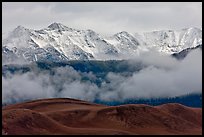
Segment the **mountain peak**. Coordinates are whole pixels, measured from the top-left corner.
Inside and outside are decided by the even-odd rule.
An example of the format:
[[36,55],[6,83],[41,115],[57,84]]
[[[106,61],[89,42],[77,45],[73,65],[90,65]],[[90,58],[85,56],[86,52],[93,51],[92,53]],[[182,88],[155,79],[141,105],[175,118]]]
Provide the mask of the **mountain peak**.
[[115,34],[114,36],[119,37],[123,37],[126,36],[124,37],[129,36],[131,35],[126,31],[122,31],[120,32]]
[[28,29],[22,26],[23,25],[18,25],[16,29],[14,30],[26,30]]
[[117,34],[128,34],[128,32],[126,31],[122,31]]
[[96,34],[96,32],[90,29],[87,29],[86,32],[90,34]]
[[58,30],[67,28],[69,28],[64,25],[60,23],[55,22],[51,24],[47,27],[54,30],[57,29]]
[[21,25],[18,25],[17,28],[26,28]]
[[26,28],[20,25],[18,26],[16,26],[18,27],[13,30],[14,35],[15,34],[19,34],[19,35],[23,34],[28,33],[29,29]]

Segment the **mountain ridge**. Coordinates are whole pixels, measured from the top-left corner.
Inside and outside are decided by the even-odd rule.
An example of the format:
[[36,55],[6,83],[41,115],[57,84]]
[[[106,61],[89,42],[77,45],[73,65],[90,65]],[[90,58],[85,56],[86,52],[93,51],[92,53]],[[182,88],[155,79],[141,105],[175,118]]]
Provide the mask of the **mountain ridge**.
[[[185,49],[190,48],[196,47],[198,45],[202,44],[202,30],[194,27],[190,28],[183,29],[179,31],[169,30],[154,31],[150,32],[138,33],[132,34],[125,31],[118,32],[112,36],[108,37],[103,37],[94,31],[89,29],[85,30],[81,30],[70,28],[60,23],[54,22],[47,27],[39,30],[28,29],[20,25],[11,32],[7,36],[4,36],[2,43],[2,49],[6,48],[11,52],[9,53],[15,54],[18,58],[22,58],[28,61],[51,60],[55,61],[68,60],[95,60],[124,59],[140,55],[141,53],[153,50],[155,50],[162,53],[169,54],[177,53]],[[2,55],[9,57],[10,55],[2,50]]]

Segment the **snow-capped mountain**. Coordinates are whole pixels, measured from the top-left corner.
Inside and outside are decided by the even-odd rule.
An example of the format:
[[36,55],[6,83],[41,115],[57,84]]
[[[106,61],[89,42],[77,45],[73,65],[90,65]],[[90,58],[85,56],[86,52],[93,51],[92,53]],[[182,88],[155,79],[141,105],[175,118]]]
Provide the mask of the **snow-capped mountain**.
[[177,30],[175,31],[171,30],[155,31],[151,32],[143,33],[143,38],[147,44],[147,45],[151,45],[157,48],[159,50],[157,51],[168,53],[176,53],[188,48],[196,47],[197,45],[202,44],[202,30],[197,28],[185,28],[187,29]]
[[54,23],[43,29],[39,30],[35,30],[29,29],[19,26],[7,35],[3,35],[2,48],[2,52],[3,62],[5,61],[12,60],[18,58],[22,58],[29,61],[50,60],[54,61],[69,60],[90,60],[95,59],[99,60],[120,59],[133,55],[138,55],[142,52],[145,52],[153,49],[163,53],[171,54],[179,52],[187,48],[195,47],[200,44],[202,44],[202,30],[197,28],[193,28],[183,29],[179,31],[167,30],[139,33],[131,34],[124,31],[107,38],[101,36],[95,32],[91,30],[79,30],[68,27],[59,23]]

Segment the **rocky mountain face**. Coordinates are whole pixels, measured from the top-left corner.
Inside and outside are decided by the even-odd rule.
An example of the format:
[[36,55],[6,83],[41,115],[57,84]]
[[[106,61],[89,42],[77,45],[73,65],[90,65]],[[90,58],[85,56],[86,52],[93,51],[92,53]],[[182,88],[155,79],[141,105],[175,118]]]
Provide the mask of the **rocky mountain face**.
[[188,53],[192,51],[193,50],[198,49],[202,50],[202,45],[202,44],[195,47],[185,49],[180,52],[176,53],[173,53],[172,56],[180,60],[186,57]]
[[127,32],[123,31],[116,34],[110,37],[103,37],[97,33],[91,30],[81,30],[70,28],[60,23],[54,23],[41,30],[36,30],[28,29],[22,26],[19,26],[11,32],[6,35],[3,35],[2,46],[2,52],[3,62],[13,61],[17,59],[21,59],[32,62],[35,61],[52,61],[75,60],[116,60],[125,59],[151,50],[155,50],[159,52],[170,54],[177,53],[188,48],[193,48],[201,44],[202,44],[202,30],[197,28],[188,28],[180,30],[165,30],[149,32],[131,34]]

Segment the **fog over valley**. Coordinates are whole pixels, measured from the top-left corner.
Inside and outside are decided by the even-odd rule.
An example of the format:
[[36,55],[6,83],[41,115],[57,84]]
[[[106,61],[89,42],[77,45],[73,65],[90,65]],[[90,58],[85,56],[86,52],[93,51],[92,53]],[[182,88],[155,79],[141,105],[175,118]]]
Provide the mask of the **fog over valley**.
[[[131,98],[153,98],[172,97],[184,95],[191,93],[202,93],[202,49],[197,49],[192,51],[182,60],[178,60],[172,56],[162,55],[153,52],[148,54],[141,55],[140,57],[134,59],[121,61],[116,62],[117,66],[110,71],[114,64],[110,62],[103,61],[97,64],[101,66],[101,70],[97,68],[97,65],[94,65],[87,64],[82,67],[77,67],[76,62],[75,65],[54,66],[41,63],[40,66],[35,63],[21,65],[17,64],[12,66],[6,65],[3,67],[2,84],[2,103],[4,104],[15,102],[20,102],[26,100],[30,100],[44,98],[50,98],[61,97],[81,99],[89,101],[93,101],[97,99],[105,101],[123,100]],[[22,66],[27,66],[29,66],[27,71],[24,70]],[[20,66],[19,70],[18,68],[14,66]]]

